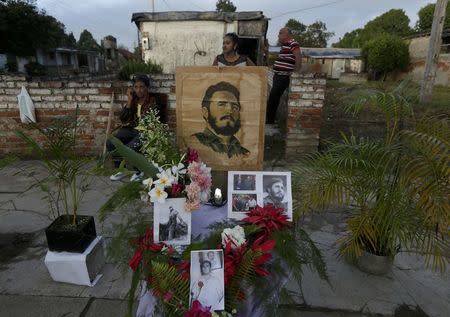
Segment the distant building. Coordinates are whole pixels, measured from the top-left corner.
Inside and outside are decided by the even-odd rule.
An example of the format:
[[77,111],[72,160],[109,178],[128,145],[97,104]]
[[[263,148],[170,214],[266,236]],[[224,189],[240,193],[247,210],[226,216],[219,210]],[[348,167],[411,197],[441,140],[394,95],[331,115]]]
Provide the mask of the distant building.
[[[364,64],[361,58],[361,49],[335,48],[305,48],[301,47],[303,69],[316,73],[324,73],[328,78],[339,79],[342,73],[361,74],[364,70]],[[281,47],[270,47],[269,52],[276,55],[279,51]]]
[[268,19],[260,12],[204,12],[183,11],[179,12],[133,13],[132,20],[137,25],[142,58],[146,61],[151,60],[162,65],[164,73],[171,73],[175,71],[176,66],[195,65],[212,65],[215,56],[222,52],[222,40],[224,35],[229,32],[236,32],[241,39],[240,48],[240,53],[248,55],[257,65],[265,65],[266,47],[266,36],[268,24]]
[[105,65],[106,69],[110,70],[111,69],[117,69],[119,66],[119,57],[116,38],[111,35],[108,35],[101,40],[101,47],[102,47],[105,60]]
[[99,51],[81,50],[70,48],[54,48],[56,49],[45,50],[37,49],[36,56],[36,61],[47,68],[49,75],[63,75],[81,73],[96,73],[103,72],[105,68],[104,58]]
[[[430,33],[420,33],[406,38],[409,43],[410,64],[407,71],[398,75],[396,79],[410,79],[416,82],[421,82],[423,79],[426,59],[429,45],[430,37]],[[450,29],[445,29],[442,34],[442,43],[436,73],[435,84],[450,87]]]

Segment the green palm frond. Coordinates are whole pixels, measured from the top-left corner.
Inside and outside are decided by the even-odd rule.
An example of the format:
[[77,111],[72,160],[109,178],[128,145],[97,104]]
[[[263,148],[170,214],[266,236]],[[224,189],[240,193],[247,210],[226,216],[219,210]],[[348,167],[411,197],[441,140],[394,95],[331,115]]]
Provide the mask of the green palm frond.
[[121,154],[129,164],[137,168],[144,173],[146,177],[156,178],[155,177],[159,170],[141,154],[131,149],[123,144],[119,139],[112,136],[111,141],[116,148],[117,152]]

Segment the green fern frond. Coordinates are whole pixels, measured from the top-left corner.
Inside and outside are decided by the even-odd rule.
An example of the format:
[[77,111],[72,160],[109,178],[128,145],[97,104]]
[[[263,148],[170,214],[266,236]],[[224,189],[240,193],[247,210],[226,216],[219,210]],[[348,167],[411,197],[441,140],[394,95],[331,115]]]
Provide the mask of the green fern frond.
[[158,290],[163,297],[167,292],[171,292],[173,296],[171,300],[161,302],[165,313],[168,316],[183,316],[183,310],[176,307],[176,304],[181,304],[185,310],[189,305],[189,281],[183,278],[177,271],[175,267],[163,262],[151,261],[152,268],[151,273],[153,278],[151,287],[155,290]]

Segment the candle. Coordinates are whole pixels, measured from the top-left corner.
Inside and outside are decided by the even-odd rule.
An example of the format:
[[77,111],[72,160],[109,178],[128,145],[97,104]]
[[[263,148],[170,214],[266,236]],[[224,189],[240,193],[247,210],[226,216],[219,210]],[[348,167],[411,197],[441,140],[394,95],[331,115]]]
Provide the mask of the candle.
[[214,201],[215,203],[220,205],[222,202],[222,194],[220,189],[218,188],[215,189],[214,197]]

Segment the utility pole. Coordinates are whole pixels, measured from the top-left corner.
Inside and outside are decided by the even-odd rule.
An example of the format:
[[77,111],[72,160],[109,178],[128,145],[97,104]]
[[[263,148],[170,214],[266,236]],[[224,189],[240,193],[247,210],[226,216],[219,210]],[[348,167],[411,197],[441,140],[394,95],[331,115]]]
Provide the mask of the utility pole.
[[431,101],[432,95],[436,74],[437,66],[439,58],[440,49],[442,42],[442,32],[445,18],[446,8],[448,0],[437,0],[434,13],[429,45],[427,56],[425,64],[425,68],[423,80],[421,84],[420,99],[420,103],[428,103]]
[[155,12],[154,1],[155,0],[151,0],[152,4],[152,13],[154,13]]

